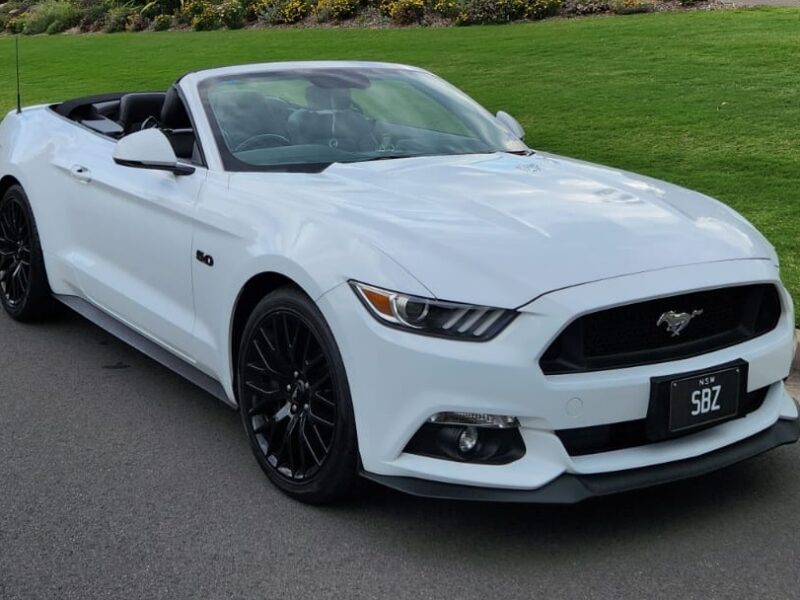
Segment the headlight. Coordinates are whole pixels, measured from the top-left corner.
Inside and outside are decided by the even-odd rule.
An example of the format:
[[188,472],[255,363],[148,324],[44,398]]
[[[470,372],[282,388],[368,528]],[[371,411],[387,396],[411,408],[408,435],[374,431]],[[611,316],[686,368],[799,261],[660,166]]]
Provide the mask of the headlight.
[[495,336],[507,326],[517,315],[516,311],[511,310],[446,302],[399,293],[353,281],[349,284],[372,315],[384,324],[420,334],[451,338],[460,340],[485,341]]

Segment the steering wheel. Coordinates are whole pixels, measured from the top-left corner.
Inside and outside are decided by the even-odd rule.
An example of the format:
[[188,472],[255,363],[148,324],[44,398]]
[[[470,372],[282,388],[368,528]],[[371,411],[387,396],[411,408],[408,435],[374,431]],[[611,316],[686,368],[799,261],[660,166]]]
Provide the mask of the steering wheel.
[[277,134],[257,134],[246,139],[235,147],[233,152],[240,152],[249,150],[287,146],[291,146],[291,141],[285,137]]

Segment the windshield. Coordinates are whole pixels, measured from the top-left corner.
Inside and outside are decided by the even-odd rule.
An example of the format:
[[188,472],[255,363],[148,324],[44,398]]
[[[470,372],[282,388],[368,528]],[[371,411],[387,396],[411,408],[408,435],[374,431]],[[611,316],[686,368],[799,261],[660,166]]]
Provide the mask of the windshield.
[[204,81],[199,89],[227,170],[320,170],[335,162],[355,162],[405,157],[527,151],[527,147],[498,124],[492,116],[469,97],[437,77],[425,72],[392,68],[356,69],[318,68],[220,77]]

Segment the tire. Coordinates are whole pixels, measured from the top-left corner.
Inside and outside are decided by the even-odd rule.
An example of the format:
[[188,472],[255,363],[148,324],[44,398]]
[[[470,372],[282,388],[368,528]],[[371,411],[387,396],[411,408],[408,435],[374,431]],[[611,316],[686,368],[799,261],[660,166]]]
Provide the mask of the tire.
[[12,185],[0,200],[0,302],[7,313],[13,319],[24,322],[41,320],[50,316],[55,312],[55,304],[48,281],[38,232],[28,198],[20,185]]
[[352,405],[345,369],[334,338],[323,316],[312,300],[295,288],[285,287],[267,295],[255,308],[247,322],[239,349],[237,371],[237,395],[243,424],[256,459],[273,484],[292,498],[311,504],[331,503],[349,496],[356,486],[358,461],[357,437]]

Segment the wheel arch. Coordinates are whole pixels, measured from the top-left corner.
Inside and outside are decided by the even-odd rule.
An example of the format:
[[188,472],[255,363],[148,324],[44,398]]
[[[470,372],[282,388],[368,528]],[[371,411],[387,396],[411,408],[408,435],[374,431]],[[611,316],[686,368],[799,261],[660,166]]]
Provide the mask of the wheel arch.
[[282,287],[293,287],[310,297],[312,296],[295,280],[283,273],[275,271],[265,271],[250,277],[240,289],[235,301],[230,321],[229,347],[231,382],[232,380],[234,397],[236,396],[236,381],[238,354],[242,336],[248,319],[259,302],[268,294]]
[[12,175],[7,175],[0,177],[0,197],[2,197],[12,186],[17,185],[22,186],[21,182],[17,178]]

